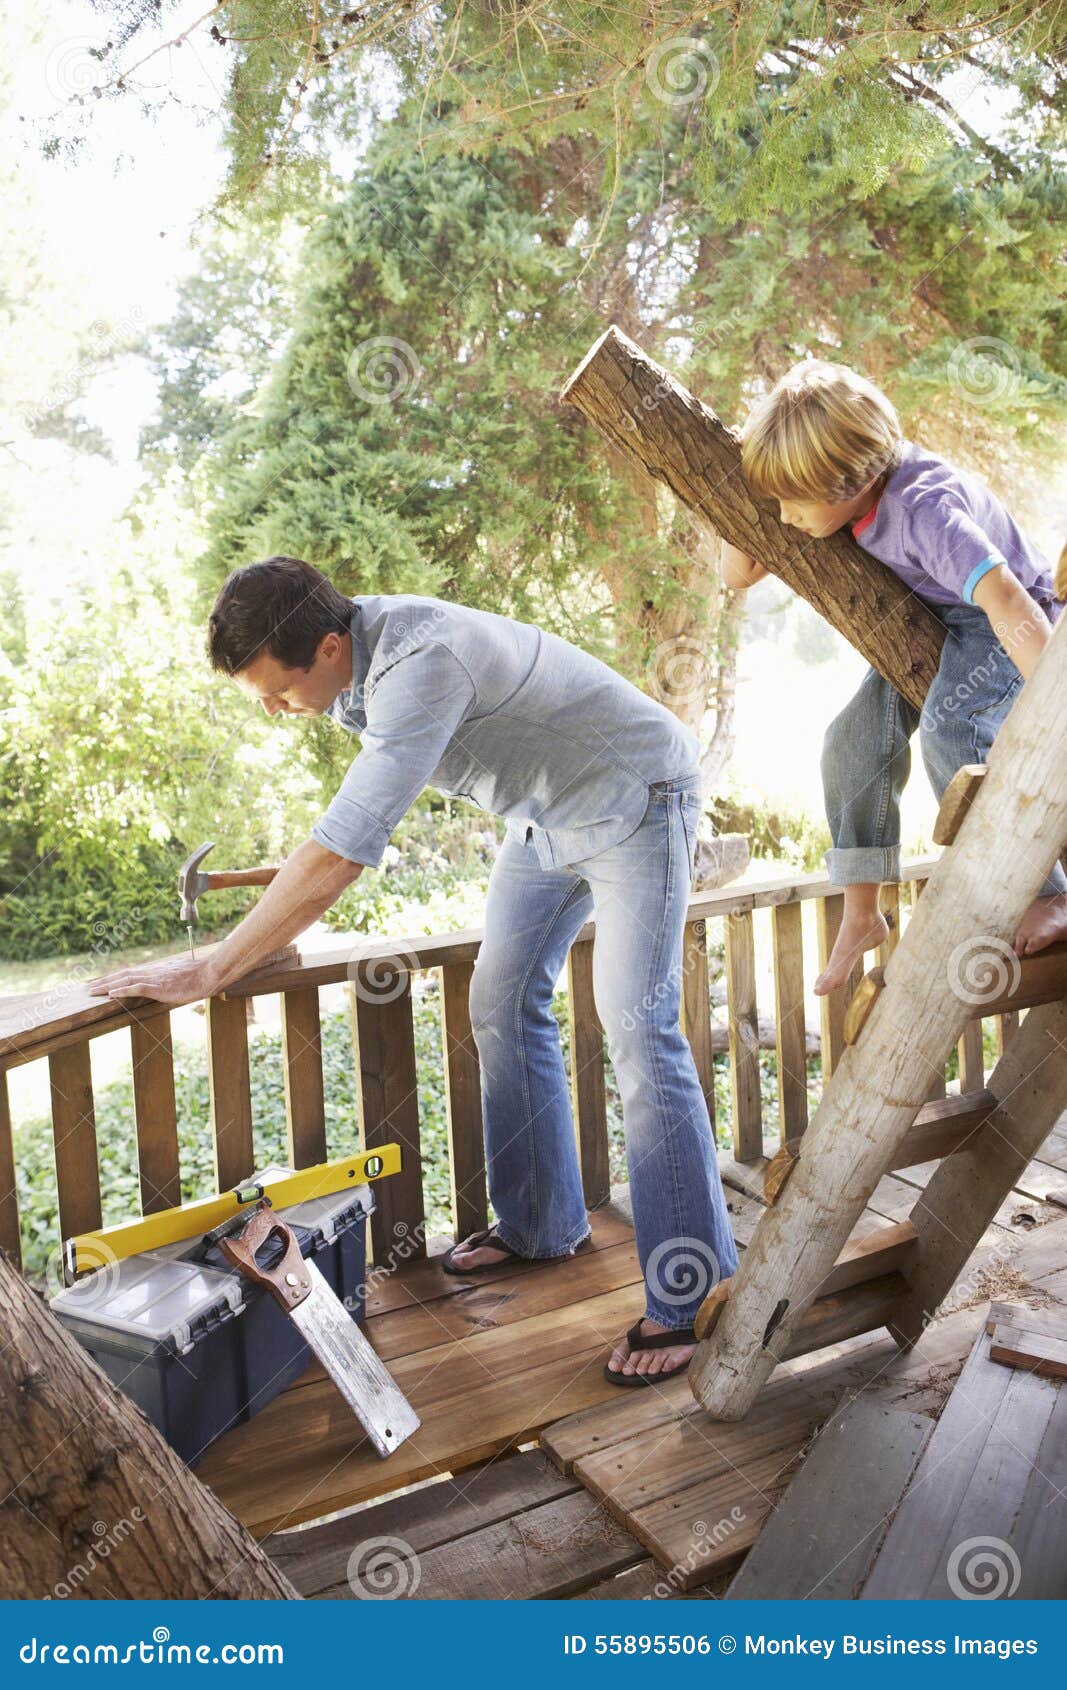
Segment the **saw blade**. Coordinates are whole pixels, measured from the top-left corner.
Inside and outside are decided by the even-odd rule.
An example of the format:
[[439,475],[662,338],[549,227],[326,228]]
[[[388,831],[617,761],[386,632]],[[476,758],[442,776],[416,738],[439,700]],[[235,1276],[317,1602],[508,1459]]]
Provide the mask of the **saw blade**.
[[387,1457],[421,1425],[420,1420],[358,1326],[311,1260],[305,1260],[304,1267],[313,1287],[309,1295],[289,1311],[292,1320],[365,1429],[379,1456]]

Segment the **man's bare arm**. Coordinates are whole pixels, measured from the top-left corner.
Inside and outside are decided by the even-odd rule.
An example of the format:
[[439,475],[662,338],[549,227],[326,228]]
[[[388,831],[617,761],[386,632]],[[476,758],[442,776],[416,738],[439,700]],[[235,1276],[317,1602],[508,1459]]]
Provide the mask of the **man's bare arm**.
[[255,907],[221,943],[200,959],[176,958],[119,971],[90,984],[93,996],[136,997],[172,1004],[189,1003],[219,992],[282,948],[319,918],[360,875],[363,867],[331,852],[310,838],[292,852]]

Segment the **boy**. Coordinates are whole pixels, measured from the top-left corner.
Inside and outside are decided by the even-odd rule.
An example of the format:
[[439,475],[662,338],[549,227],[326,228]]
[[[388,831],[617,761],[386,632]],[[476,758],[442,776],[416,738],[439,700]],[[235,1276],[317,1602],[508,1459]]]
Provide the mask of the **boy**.
[[[984,484],[904,437],[894,407],[877,387],[845,366],[810,359],[794,367],[752,411],[742,433],[742,470],[753,488],[779,500],[782,521],[820,539],[849,525],[858,543],[889,568],[941,619],[947,632],[940,665],[921,715],[873,669],[826,733],[821,767],[833,846],[826,859],[831,882],[844,889],[844,918],[831,955],[814,988],[822,996],[841,985],[860,956],[886,939],[888,927],[879,905],[880,883],[899,879],[899,798],[911,766],[910,741],[917,725],[927,772],[938,799],[962,764],[985,761],[996,734],[1045,645],[1058,612],[1048,563]],[[1067,878],[1057,863],[1021,924],[1014,943],[1017,955],[1031,954],[1067,936]],[[747,588],[768,572],[735,548],[723,544],[723,574],[729,588]]]

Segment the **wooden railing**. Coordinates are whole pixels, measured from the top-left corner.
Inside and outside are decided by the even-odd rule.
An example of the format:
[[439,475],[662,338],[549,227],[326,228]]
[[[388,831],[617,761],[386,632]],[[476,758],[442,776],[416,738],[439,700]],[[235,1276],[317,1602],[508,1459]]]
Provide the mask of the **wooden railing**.
[[[487,1223],[486,1188],[478,1060],[469,1019],[469,986],[482,935],[475,931],[403,942],[338,946],[259,970],[206,1004],[206,1022],[216,1182],[222,1190],[246,1179],[254,1163],[246,999],[280,994],[289,1162],[308,1167],[330,1155],[323,1080],[319,990],[347,982],[352,1018],[358,1110],[364,1147],[399,1140],[404,1150],[404,1171],[378,1184],[372,1250],[380,1262],[399,1234],[409,1255],[425,1253],[425,1213],[411,979],[421,971],[439,970],[453,1224],[457,1237]],[[682,1018],[714,1120],[716,1046],[727,1045],[733,1159],[747,1163],[804,1132],[808,1115],[805,981],[815,969],[806,967],[802,909],[813,900],[818,963],[826,960],[840,922],[842,898],[821,874],[735,886],[693,898],[686,930]],[[0,1245],[21,1260],[15,1177],[16,1144],[8,1105],[7,1070],[39,1059],[48,1061],[60,1228],[65,1237],[102,1224],[89,1041],[127,1027],[130,1034],[137,1159],[143,1214],[178,1203],[181,1181],[170,1012],[150,1005],[132,1011],[77,986],[0,1002]],[[575,940],[568,966],[570,1060],[576,1130],[587,1205],[595,1209],[610,1196],[609,1138],[602,1035],[592,995],[592,925]],[[769,956],[772,973],[777,1105],[763,1109],[757,954]],[[843,1050],[848,988],[821,1001],[821,1054],[824,1079]],[[980,1089],[984,1080],[981,1022],[975,1019],[960,1045],[961,1079],[966,1090]],[[714,1023],[708,953],[722,923],[728,1031]],[[915,899],[932,864],[922,860],[905,868],[901,896],[890,894],[898,925],[886,949],[900,936],[901,902]],[[997,1015],[1002,1039],[1014,1018],[1005,1006],[989,1005],[980,1013]],[[770,932],[757,947],[757,923],[766,920]]]

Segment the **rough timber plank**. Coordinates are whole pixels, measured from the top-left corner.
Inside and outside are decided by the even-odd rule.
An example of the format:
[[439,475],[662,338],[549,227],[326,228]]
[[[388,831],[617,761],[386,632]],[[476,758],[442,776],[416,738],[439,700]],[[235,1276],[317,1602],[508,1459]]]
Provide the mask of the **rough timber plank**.
[[1034,1373],[1042,1377],[1059,1380],[1067,1378],[1067,1342],[1063,1338],[1029,1330],[1021,1321],[1018,1325],[1008,1322],[995,1325],[990,1346],[990,1356],[993,1361]]
[[892,1511],[896,1508],[934,1426],[932,1419],[861,1397],[840,1408],[822,1428],[799,1470],[726,1594],[729,1600],[782,1599],[850,1600],[871,1566]]
[[420,1600],[468,1600],[489,1597],[497,1600],[566,1598],[644,1558],[640,1545],[582,1490],[466,1535],[459,1545],[444,1545],[419,1556],[420,1578],[407,1594]]
[[[989,1578],[1000,1596],[1052,1599],[1067,1597],[1067,1513],[1054,1474],[1062,1472],[1063,1439],[1067,1433],[1067,1396],[1059,1385],[1019,1370],[996,1366],[989,1358],[990,1338],[983,1327],[883,1543],[862,1595],[864,1599],[940,1599],[990,1591]],[[972,1545],[979,1536],[987,1548]]]
[[578,1491],[577,1481],[565,1479],[540,1451],[527,1450],[466,1473],[353,1510],[339,1518],[299,1530],[273,1534],[262,1545],[304,1598],[347,1599],[353,1592],[348,1573],[349,1559],[358,1545],[370,1539],[399,1538],[418,1555]]

